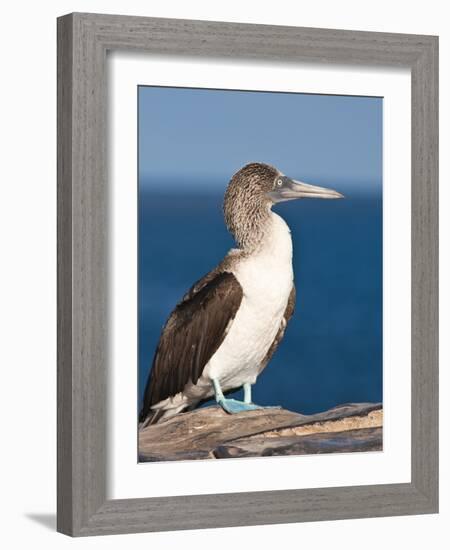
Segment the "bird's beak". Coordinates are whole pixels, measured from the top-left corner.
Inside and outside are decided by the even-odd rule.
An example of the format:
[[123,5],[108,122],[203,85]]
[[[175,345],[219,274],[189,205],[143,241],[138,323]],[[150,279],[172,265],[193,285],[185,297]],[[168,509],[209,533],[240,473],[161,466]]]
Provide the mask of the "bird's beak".
[[275,189],[267,193],[274,203],[275,203],[304,198],[311,198],[334,199],[345,198],[342,194],[332,189],[317,186],[294,180],[286,176],[282,176],[276,180],[282,184],[277,185]]

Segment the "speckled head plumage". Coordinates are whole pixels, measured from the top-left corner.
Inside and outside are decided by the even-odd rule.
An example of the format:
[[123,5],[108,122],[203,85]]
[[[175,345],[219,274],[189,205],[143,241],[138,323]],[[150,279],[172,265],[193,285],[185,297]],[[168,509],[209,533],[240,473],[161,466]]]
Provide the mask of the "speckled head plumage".
[[275,180],[280,173],[276,168],[267,164],[254,162],[246,165],[233,175],[227,188],[224,199],[224,214],[227,227],[240,247],[245,248],[250,246],[260,240],[264,232],[264,227],[269,217],[269,212],[273,202],[267,194],[273,189]]
[[342,198],[341,194],[331,189],[315,186],[291,179],[274,167],[264,163],[254,162],[246,165],[233,175],[226,190],[224,200],[224,216],[227,227],[235,239],[240,248],[251,249],[258,245],[264,237],[270,222],[270,211],[273,205],[279,202],[303,198],[327,198],[331,199]]

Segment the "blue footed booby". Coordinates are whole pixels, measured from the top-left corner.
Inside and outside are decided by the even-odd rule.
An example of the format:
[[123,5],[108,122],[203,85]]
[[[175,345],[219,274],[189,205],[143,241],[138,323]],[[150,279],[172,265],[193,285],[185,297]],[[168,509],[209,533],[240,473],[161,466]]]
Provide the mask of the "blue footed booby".
[[[174,309],[162,330],[145,390],[142,408],[139,417],[141,427],[167,419],[183,411],[192,409],[201,402],[214,396],[217,403],[229,414],[262,408],[252,402],[251,389],[261,371],[266,367],[283,336],[287,325],[294,311],[295,291],[292,261],[292,242],[289,227],[282,217],[272,211],[272,207],[279,202],[305,198],[337,199],[343,196],[338,192],[291,179],[272,166],[261,163],[250,163],[233,175],[226,190],[223,208],[226,225],[236,242],[238,248],[231,249],[219,265],[194,284]],[[244,391],[244,401],[227,398],[228,393],[242,387]]]

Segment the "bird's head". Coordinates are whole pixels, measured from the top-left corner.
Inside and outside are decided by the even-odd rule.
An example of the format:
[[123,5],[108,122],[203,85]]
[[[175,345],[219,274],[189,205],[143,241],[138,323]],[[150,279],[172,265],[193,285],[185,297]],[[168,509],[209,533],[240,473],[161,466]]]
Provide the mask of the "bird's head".
[[252,236],[249,233],[261,228],[268,216],[270,210],[274,204],[297,199],[312,198],[334,199],[343,198],[342,194],[334,190],[309,184],[292,179],[282,173],[274,167],[263,163],[251,163],[246,165],[233,175],[225,193],[224,208],[225,219],[228,227],[238,242],[242,244],[242,235]]
[[246,165],[233,175],[227,190],[227,195],[241,196],[242,199],[247,198],[248,201],[263,203],[270,205],[277,203],[296,199],[309,198],[313,198],[334,199],[343,198],[342,194],[334,190],[327,188],[309,184],[304,182],[295,180],[285,175],[274,167],[263,163],[251,163]]

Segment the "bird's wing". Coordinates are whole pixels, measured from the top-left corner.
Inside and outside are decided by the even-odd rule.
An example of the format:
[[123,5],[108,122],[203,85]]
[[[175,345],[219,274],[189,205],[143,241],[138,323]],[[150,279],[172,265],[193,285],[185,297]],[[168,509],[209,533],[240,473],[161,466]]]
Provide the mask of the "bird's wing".
[[242,287],[232,273],[228,272],[212,273],[195,284],[173,311],[163,329],[155,354],[151,371],[145,391],[143,405],[140,416],[142,422],[151,411],[153,405],[182,391],[191,380],[194,385],[198,380],[205,366],[224,340],[241,302],[243,294]]
[[281,323],[278,331],[275,338],[264,359],[261,364],[260,372],[266,367],[284,336],[285,330],[287,325],[293,314],[295,306],[296,296],[296,292],[295,285],[293,284],[288,300],[288,301]]

